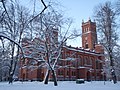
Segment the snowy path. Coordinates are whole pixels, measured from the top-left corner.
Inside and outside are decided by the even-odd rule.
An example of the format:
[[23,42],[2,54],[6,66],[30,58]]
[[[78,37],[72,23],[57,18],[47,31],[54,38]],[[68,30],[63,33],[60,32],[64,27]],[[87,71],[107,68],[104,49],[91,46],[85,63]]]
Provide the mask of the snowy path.
[[120,90],[120,82],[119,82],[116,84],[114,84],[110,82],[106,82],[106,85],[104,85],[104,82],[91,82],[93,83],[89,82],[85,82],[85,84],[77,84],[73,81],[69,82],[71,81],[61,82],[63,81],[59,82],[58,81],[58,86],[53,86],[53,82],[51,82],[47,85],[44,85],[43,82],[25,82],[23,83],[19,82],[15,82],[11,85],[6,82],[2,83],[4,82],[0,82],[0,90]]

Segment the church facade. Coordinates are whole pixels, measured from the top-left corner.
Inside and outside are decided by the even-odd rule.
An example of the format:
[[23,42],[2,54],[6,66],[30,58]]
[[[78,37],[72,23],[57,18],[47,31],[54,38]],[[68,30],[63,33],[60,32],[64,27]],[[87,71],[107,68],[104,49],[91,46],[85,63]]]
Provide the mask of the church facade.
[[[103,71],[104,61],[104,49],[101,44],[100,46],[97,41],[96,24],[96,23],[91,21],[91,20],[86,21],[88,22],[82,22],[82,47],[78,48],[79,47],[75,47],[64,45],[62,48],[62,52],[60,58],[60,59],[57,63],[55,71],[56,71],[57,80],[69,80],[84,79],[88,81],[93,80],[103,80],[105,75],[104,75]],[[34,80],[43,81],[45,76],[46,70],[46,68],[45,67],[33,68],[27,67],[28,61],[33,58],[27,57],[26,58],[25,60],[26,66],[23,67],[23,63],[20,62],[20,66],[22,66],[19,71],[19,79],[22,80]],[[23,44],[24,43],[26,44],[22,46],[29,49],[29,45],[34,44],[28,40],[23,40]],[[37,61],[36,62],[34,65],[36,67],[41,65],[41,63]],[[50,75],[50,80],[52,80],[51,76]],[[41,43],[42,45],[42,40]],[[26,48],[25,50],[27,50]]]

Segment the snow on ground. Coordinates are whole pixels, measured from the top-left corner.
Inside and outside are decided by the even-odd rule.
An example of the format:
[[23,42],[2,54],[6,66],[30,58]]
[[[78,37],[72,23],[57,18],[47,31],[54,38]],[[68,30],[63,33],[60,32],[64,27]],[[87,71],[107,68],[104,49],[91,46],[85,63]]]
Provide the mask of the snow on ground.
[[104,82],[100,81],[85,82],[85,84],[76,84],[76,82],[74,81],[58,81],[58,86],[54,86],[53,83],[54,82],[51,82],[47,85],[43,84],[43,82],[22,82],[24,83],[20,82],[15,82],[12,84],[8,84],[8,82],[0,82],[0,90],[120,90],[120,82],[119,82],[116,84],[114,84],[109,81],[106,82],[104,86]]

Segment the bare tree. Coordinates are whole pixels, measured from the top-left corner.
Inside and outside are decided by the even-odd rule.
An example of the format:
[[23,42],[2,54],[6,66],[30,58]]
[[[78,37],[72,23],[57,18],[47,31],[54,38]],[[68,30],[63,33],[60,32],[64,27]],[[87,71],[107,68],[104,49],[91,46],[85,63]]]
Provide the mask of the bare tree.
[[[0,23],[2,27],[1,26],[1,31],[0,31],[2,34],[0,35],[1,41],[4,38],[6,38],[11,41],[10,45],[11,44],[10,48],[11,46],[11,63],[9,71],[9,82],[12,83],[13,77],[17,63],[19,56],[18,58],[19,54],[19,49],[18,47],[16,59],[14,59],[15,53],[15,44],[17,44],[19,48],[21,46],[19,46],[22,36],[23,32],[25,29],[26,31],[29,25],[33,20],[39,16],[45,11],[47,7],[44,2],[45,1],[41,0],[40,1],[43,5],[44,7],[40,13],[33,17],[27,17],[29,16],[27,12],[27,9],[26,9],[19,5],[16,1],[12,1],[12,0],[11,1],[1,0],[0,3],[3,6],[0,6],[0,9],[4,10],[0,13],[1,14],[0,21],[1,21]],[[8,36],[5,36],[6,35]]]
[[[56,66],[57,63],[60,59],[61,54],[63,47],[68,39],[72,39],[78,36],[74,33],[69,34],[70,27],[72,23],[72,20],[68,18],[66,20],[63,16],[63,15],[56,11],[50,6],[48,12],[43,13],[42,15],[36,18],[32,21],[32,28],[34,29],[33,33],[35,33],[37,39],[33,39],[34,44],[33,45],[31,44],[28,46],[30,50],[29,55],[26,56],[29,58],[33,58],[31,59],[32,61],[30,62],[36,62],[36,61],[44,63],[45,66],[42,68],[47,68],[45,77],[44,78],[44,84],[48,84],[50,74],[51,76],[52,74],[52,80],[54,81],[54,85],[57,86],[56,70],[57,69]],[[40,67],[41,67],[41,65],[37,67],[36,68],[36,69]],[[35,67],[32,63],[31,66]],[[26,66],[28,66],[31,64],[29,63],[30,64]],[[25,49],[28,50],[28,48]]]
[[[24,58],[23,50],[22,47],[16,42],[9,37],[2,34],[0,34],[0,39],[6,38],[5,39],[9,40],[10,42],[14,42],[15,45],[17,45],[21,49],[21,52],[23,57],[23,59],[26,59]],[[2,54],[4,54],[4,50],[3,50]],[[6,53],[6,54],[8,54]],[[4,49],[4,48],[3,49]],[[6,58],[6,57],[5,57]],[[11,67],[11,66],[10,67]]]
[[17,54],[16,58],[14,58],[15,56],[15,51],[16,53],[15,48],[16,48],[15,46],[15,42],[18,42],[20,45],[21,38],[24,30],[28,28],[27,26],[28,20],[28,18],[29,20],[28,15],[29,17],[27,9],[21,6],[16,2],[12,3],[14,2],[6,2],[10,4],[6,5],[7,4],[3,1],[5,0],[1,1],[3,8],[4,15],[1,16],[1,25],[0,29],[1,28],[0,32],[3,33],[0,35],[4,35],[2,37],[6,35],[7,37],[4,38],[8,38],[8,37],[14,41],[11,41],[11,43],[9,43],[11,48],[10,50],[11,52],[11,63],[9,71],[10,82],[12,82],[12,80],[16,67],[19,57],[18,56],[20,52],[19,51],[19,47],[17,48],[18,50],[17,49]]
[[100,39],[100,43],[104,46],[107,53],[108,58],[110,61],[111,71],[111,75],[114,82],[115,83],[117,82],[115,72],[114,62],[113,53],[114,48],[117,44],[118,36],[116,32],[117,28],[116,30],[117,26],[116,21],[116,13],[113,7],[112,6],[111,2],[107,2],[103,4],[101,4],[96,8],[95,13],[95,19],[97,24],[97,28],[100,33],[99,34],[101,38],[98,39]]

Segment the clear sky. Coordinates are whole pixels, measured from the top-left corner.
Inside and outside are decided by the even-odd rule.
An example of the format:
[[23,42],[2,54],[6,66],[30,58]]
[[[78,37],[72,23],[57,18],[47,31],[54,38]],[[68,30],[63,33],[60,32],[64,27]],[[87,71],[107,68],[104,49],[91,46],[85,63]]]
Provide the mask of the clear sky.
[[[93,11],[95,7],[96,6],[101,3],[103,3],[107,1],[111,1],[114,2],[117,0],[51,0],[53,2],[55,1],[56,2],[59,4],[59,8],[63,10],[65,15],[65,17],[71,17],[73,20],[73,28],[76,28],[77,30],[81,30],[81,25],[83,19],[85,23],[89,18],[92,20],[93,20]],[[74,40],[68,41],[69,45],[81,47],[81,37],[78,38]],[[24,2],[24,4],[27,2],[29,2],[33,0],[28,1],[30,0],[25,1],[27,0],[22,0],[20,1]],[[48,1],[51,1],[49,0],[45,0],[46,4]],[[32,5],[31,7],[33,7]]]
[[[98,5],[100,3],[104,3],[105,1],[109,1],[107,0],[56,0],[59,1],[61,4],[62,5],[65,7],[67,16],[72,17],[74,19],[74,23],[76,24],[74,24],[76,28],[81,28],[81,24],[83,18],[84,21],[87,21],[89,18],[89,16],[92,20],[93,11],[94,7]],[[110,1],[114,1],[116,0],[112,0]]]

